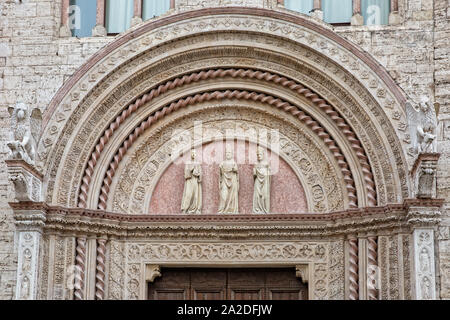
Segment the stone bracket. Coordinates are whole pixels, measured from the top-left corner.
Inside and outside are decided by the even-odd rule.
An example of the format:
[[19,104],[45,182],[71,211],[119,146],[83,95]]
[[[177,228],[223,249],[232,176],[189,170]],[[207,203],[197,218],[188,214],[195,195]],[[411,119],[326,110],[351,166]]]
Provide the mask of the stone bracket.
[[411,180],[413,183],[413,198],[422,198],[427,199],[436,198],[437,189],[436,176],[436,170],[438,161],[440,157],[440,153],[420,153],[416,159],[410,174],[411,174]]
[[14,187],[14,200],[19,201],[30,201],[37,202],[41,201],[42,197],[42,182],[43,178],[41,174],[30,164],[23,160],[5,160],[8,168],[8,178],[12,183]]
[[309,270],[309,265],[307,264],[303,264],[301,265],[297,265],[295,266],[296,270],[296,277],[301,278],[302,282],[305,284],[309,282],[310,281]]
[[158,265],[146,265],[145,272],[145,280],[152,283],[157,277],[161,277],[160,266]]

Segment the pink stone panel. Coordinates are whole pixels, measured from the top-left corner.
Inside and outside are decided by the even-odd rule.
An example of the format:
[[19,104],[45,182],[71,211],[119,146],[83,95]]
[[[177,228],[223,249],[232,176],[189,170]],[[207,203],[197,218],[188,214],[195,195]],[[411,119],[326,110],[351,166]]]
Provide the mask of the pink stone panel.
[[[283,159],[279,158],[276,154],[266,150],[266,155],[271,165],[272,175],[271,192],[271,213],[284,214],[302,213],[307,212],[307,204],[304,190],[298,178],[292,169]],[[189,152],[173,163],[167,168],[158,182],[152,196],[149,210],[149,214],[180,214],[180,209],[184,185],[184,164],[191,157]],[[202,184],[203,198],[202,214],[217,214],[219,202],[219,164],[223,161],[225,153],[225,143],[220,141],[210,143],[197,148],[197,161],[201,162],[203,178]],[[252,214],[253,196],[253,167],[256,162],[256,145],[246,142],[238,141],[234,143],[234,158],[238,165],[240,185],[239,200],[239,214]]]

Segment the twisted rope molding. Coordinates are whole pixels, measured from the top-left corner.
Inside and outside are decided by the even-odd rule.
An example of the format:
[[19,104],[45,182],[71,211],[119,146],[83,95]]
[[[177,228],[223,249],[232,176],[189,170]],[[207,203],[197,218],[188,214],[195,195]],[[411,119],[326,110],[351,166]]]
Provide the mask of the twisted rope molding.
[[209,93],[198,94],[181,99],[157,111],[142,122],[126,139],[113,158],[105,175],[101,189],[99,198],[98,209],[102,210],[106,210],[110,187],[117,168],[128,150],[138,138],[143,133],[152,125],[164,117],[182,108],[195,104],[213,100],[230,99],[240,99],[251,100],[265,103],[291,114],[307,125],[315,133],[324,141],[335,158],[344,178],[348,195],[350,208],[356,208],[357,197],[352,174],[346,161],[344,156],[330,135],[314,120],[308,115],[294,106],[280,99],[260,93],[236,90],[227,90],[225,91],[216,91]]
[[351,146],[360,162],[366,187],[369,207],[377,205],[375,185],[371,168],[364,150],[361,144],[353,130],[334,108],[318,95],[309,89],[294,81],[278,75],[260,71],[240,69],[218,69],[193,73],[167,82],[152,90],[148,93],[139,98],[126,109],[112,122],[95,147],[87,164],[80,189],[78,201],[78,206],[82,208],[86,208],[90,182],[96,165],[99,158],[106,145],[115,131],[128,117],[142,106],[167,91],[181,86],[209,79],[213,79],[226,77],[255,79],[268,81],[286,87],[308,99],[332,119],[338,127],[344,134],[350,142]]
[[102,239],[98,239],[97,242],[96,268],[96,282],[95,286],[96,290],[95,292],[95,296],[97,300],[103,300],[105,296],[105,271],[106,269],[105,264],[106,244],[106,240]]
[[349,283],[350,281],[349,290],[349,300],[359,300],[359,286],[358,263],[359,265],[358,256],[358,238],[350,238],[349,241]]
[[86,238],[77,238],[76,252],[76,256],[75,260],[76,262],[75,266],[76,270],[75,275],[75,287],[74,296],[75,300],[84,300],[84,282],[85,276],[86,242]]
[[377,241],[377,237],[368,237],[368,267],[370,267],[368,274],[371,281],[368,286],[368,296],[369,300],[378,300],[377,281],[378,270],[376,268],[378,265]]

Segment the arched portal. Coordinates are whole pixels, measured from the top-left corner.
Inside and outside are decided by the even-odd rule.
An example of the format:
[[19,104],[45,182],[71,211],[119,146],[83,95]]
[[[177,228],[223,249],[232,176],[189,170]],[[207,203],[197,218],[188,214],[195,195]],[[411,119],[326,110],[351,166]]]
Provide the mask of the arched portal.
[[[412,200],[411,159],[408,154],[404,95],[385,70],[366,53],[342,38],[325,25],[303,16],[265,9],[226,7],[176,13],[141,24],[119,37],[92,57],[61,87],[46,110],[37,150],[36,177],[43,181],[43,203],[18,203],[15,210],[38,210],[43,215],[33,219],[44,225],[43,255],[56,251],[78,267],[75,290],[67,293],[76,299],[95,298],[146,298],[147,290],[163,270],[175,267],[202,268],[214,266],[234,275],[230,266],[290,268],[307,288],[308,297],[313,299],[376,298],[396,294],[398,298],[411,295],[411,267],[408,259],[398,259],[398,252],[408,253],[411,242],[410,223],[416,216],[407,214],[412,206],[439,207],[438,200]],[[204,213],[181,214],[184,163],[176,162],[188,158],[191,148],[204,149],[198,153],[207,158],[222,157],[227,143],[235,148],[235,159],[254,157],[258,146],[271,158],[278,159],[280,171],[273,168],[273,210],[267,214],[253,214],[251,203],[254,163],[246,161],[236,166],[241,175],[240,214],[217,214],[219,161],[203,164],[205,196]],[[383,280],[382,291],[366,286],[369,275],[358,272],[369,265],[381,269]],[[43,279],[57,273],[50,260],[43,258]],[[387,275],[399,278],[400,270],[406,277],[390,293]],[[28,219],[26,214],[16,219]]]
[[[344,183],[346,208],[373,206],[399,202],[408,196],[409,188],[406,167],[405,147],[398,138],[399,126],[404,116],[402,94],[383,70],[349,43],[323,27],[301,18],[264,10],[251,11],[244,8],[223,8],[192,12],[188,20],[181,14],[143,25],[115,41],[90,60],[56,95],[44,117],[44,128],[38,151],[42,167],[46,169],[47,201],[59,205],[106,209],[113,177],[129,150],[146,130],[150,130],[167,115],[181,108],[189,112],[189,107],[205,101],[228,99],[254,100],[267,106],[267,110],[275,107],[294,117],[325,144],[334,157],[334,166],[339,167]],[[392,112],[401,116],[392,117]]]

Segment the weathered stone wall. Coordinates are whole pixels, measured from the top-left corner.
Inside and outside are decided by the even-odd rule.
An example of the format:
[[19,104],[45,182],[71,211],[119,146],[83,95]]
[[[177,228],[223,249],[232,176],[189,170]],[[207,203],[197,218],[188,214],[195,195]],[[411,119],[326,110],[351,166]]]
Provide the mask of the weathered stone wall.
[[435,50],[434,53],[435,71],[434,75],[436,100],[441,104],[441,116],[440,131],[438,148],[442,155],[439,163],[438,180],[438,196],[446,199],[442,231],[439,238],[439,258],[440,288],[441,299],[450,299],[450,1],[446,0],[435,0],[434,7],[434,46]]
[[8,156],[8,148],[5,142],[10,138],[9,115],[7,108],[19,101],[40,108],[43,112],[59,87],[92,55],[107,43],[111,42],[113,38],[89,38],[84,39],[70,38],[59,38],[61,0],[31,0],[22,2],[10,0],[1,0],[0,5],[0,299],[12,299],[14,295],[17,259],[14,248],[14,227],[11,210],[8,205],[10,199],[11,187],[7,178],[6,166],[3,160]]
[[[9,206],[11,186],[7,180],[6,166],[3,160],[8,156],[8,149],[4,142],[9,139],[9,115],[6,109],[19,101],[44,110],[57,90],[85,61],[102,47],[113,40],[113,37],[101,37],[80,39],[74,38],[59,38],[61,0],[30,0],[26,1],[2,0],[0,4],[0,253],[0,299],[10,299],[14,296],[16,256],[14,254],[14,227]],[[450,34],[450,0],[399,0],[399,10],[402,21],[400,25],[360,27],[336,27],[337,32],[373,55],[389,72],[394,79],[410,98],[416,100],[423,94],[433,95],[441,105],[441,119],[438,150],[443,153],[439,164],[438,181],[439,187],[438,196],[447,199],[446,207],[450,209]],[[441,291],[442,298],[450,298],[450,280],[448,264],[450,260],[450,242],[447,229],[439,239],[439,251]],[[450,225],[448,213],[444,218],[446,224]]]

